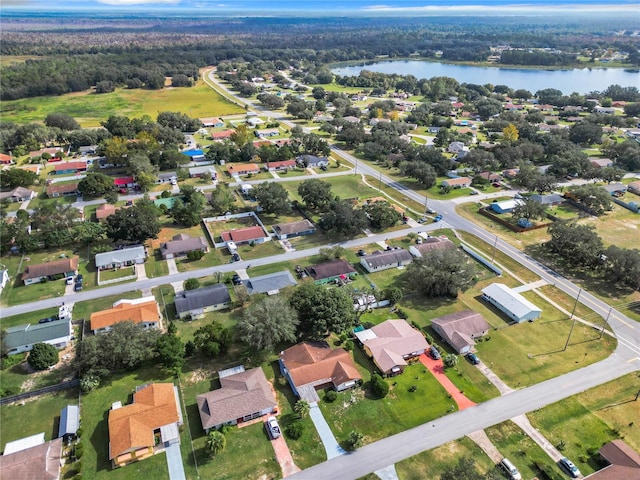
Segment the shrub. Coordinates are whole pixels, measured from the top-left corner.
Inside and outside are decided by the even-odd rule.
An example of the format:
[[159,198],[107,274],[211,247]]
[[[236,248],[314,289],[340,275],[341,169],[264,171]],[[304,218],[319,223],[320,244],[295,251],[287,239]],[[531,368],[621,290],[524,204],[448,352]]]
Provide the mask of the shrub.
[[302,422],[298,421],[294,421],[286,427],[285,431],[287,435],[290,439],[296,440],[300,438],[304,432],[304,426]]
[[44,343],[36,343],[33,347],[29,355],[28,360],[29,365],[36,370],[44,370],[51,366],[55,365],[59,360],[59,355],[57,349],[52,345]]
[[74,456],[78,461],[82,458],[84,451],[84,444],[81,442],[77,442],[74,448]]
[[372,394],[378,398],[385,398],[389,391],[389,385],[381,376],[377,374],[373,374],[371,377],[370,387]]
[[100,380],[97,376],[91,375],[86,375],[80,379],[80,388],[83,393],[87,393],[97,388],[100,384]]
[[204,252],[200,250],[195,250],[187,253],[187,259],[191,261],[195,261],[200,259],[204,256]]
[[196,289],[200,287],[200,283],[198,279],[196,278],[192,278],[185,280],[184,285],[185,290],[192,290]]
[[417,386],[415,385],[413,385],[407,390],[412,393],[416,391],[417,391]]
[[344,345],[344,349],[348,351],[352,351],[354,348],[354,341],[352,340],[347,340]]
[[337,392],[333,390],[328,390],[326,393],[324,398],[326,402],[330,403],[334,402],[337,398]]

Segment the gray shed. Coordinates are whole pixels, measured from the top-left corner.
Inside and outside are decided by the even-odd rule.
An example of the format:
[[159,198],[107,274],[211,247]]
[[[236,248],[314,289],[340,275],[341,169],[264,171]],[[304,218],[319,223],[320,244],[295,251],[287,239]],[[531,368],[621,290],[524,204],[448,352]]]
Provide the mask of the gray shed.
[[59,428],[58,438],[62,438],[66,441],[70,437],[75,436],[79,427],[79,406],[75,405],[68,405],[61,410]]

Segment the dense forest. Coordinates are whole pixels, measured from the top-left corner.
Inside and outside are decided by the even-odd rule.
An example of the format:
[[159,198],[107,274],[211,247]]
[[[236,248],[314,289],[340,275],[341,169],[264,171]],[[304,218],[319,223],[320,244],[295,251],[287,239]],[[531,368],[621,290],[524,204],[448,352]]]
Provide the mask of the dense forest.
[[[1,67],[0,99],[7,100],[46,95],[57,95],[98,87],[98,91],[109,91],[116,87],[160,89],[164,87],[164,77],[172,77],[175,86],[188,86],[197,76],[199,68],[225,61],[246,62],[270,62],[276,69],[303,65],[310,70],[320,70],[333,62],[373,59],[380,56],[396,57],[433,58],[437,55],[445,61],[485,61],[496,45],[509,45],[515,49],[503,52],[502,64],[564,66],[576,65],[578,55],[594,57],[612,50],[626,53],[628,65],[640,65],[640,38],[622,33],[634,29],[632,22],[624,26],[624,20],[594,19],[572,23],[550,18],[474,18],[470,17],[309,19],[305,18],[178,19],[172,18],[100,17],[94,20],[80,17],[26,18],[15,14],[3,16],[3,40],[0,46],[0,55],[30,57],[24,62]],[[562,50],[556,53],[527,50],[544,48]]]

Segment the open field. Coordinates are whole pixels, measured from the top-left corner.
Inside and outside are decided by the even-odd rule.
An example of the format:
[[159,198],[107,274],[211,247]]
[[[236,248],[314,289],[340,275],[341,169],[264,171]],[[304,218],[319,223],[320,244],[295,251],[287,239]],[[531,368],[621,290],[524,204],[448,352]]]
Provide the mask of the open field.
[[166,111],[181,112],[193,118],[236,114],[245,112],[241,108],[225,99],[200,80],[192,88],[165,88],[161,90],[152,90],[138,89],[130,90],[118,88],[115,92],[97,95],[91,90],[58,96],[40,97],[2,102],[0,110],[3,120],[23,123],[43,121],[48,113],[65,113],[75,118],[81,126],[86,128],[100,126],[100,122],[107,119],[111,115],[124,115],[130,117],[139,117],[146,115],[155,119],[160,112]]

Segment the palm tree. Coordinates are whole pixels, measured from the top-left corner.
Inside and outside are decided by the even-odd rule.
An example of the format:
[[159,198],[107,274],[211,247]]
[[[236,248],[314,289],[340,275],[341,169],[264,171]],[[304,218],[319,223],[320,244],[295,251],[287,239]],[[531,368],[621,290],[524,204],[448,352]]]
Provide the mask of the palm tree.
[[297,414],[299,418],[304,418],[309,415],[310,407],[309,402],[303,399],[299,399],[295,404],[293,409],[296,414]]
[[220,431],[214,430],[210,431],[207,437],[205,448],[210,452],[211,456],[214,456],[225,448],[226,444],[226,438]]

